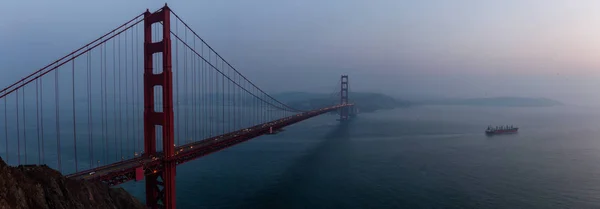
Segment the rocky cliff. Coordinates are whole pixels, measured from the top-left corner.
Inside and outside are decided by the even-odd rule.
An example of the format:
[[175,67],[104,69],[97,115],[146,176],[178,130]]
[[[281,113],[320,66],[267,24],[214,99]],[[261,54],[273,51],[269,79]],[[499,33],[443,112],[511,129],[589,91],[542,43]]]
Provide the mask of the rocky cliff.
[[111,188],[99,182],[90,182],[68,179],[63,176],[57,171],[50,168],[44,165],[40,166],[23,166],[15,167],[7,166],[4,161],[0,158],[0,209],[23,209],[27,208],[44,209],[70,209],[79,208],[84,209],[103,208],[125,208],[129,209],[144,208],[145,206],[136,199],[121,188]]

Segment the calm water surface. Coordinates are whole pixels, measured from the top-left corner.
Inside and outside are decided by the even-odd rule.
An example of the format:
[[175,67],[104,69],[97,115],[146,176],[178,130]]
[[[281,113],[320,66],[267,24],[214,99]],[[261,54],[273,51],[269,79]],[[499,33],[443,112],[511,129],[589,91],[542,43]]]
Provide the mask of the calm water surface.
[[[545,108],[502,108],[427,106],[364,114],[346,125],[340,125],[332,115],[321,116],[290,127],[280,135],[264,136],[180,166],[177,171],[177,202],[179,208],[426,208],[600,208],[600,111],[590,108],[568,106]],[[482,131],[489,125],[515,124],[521,127],[520,134],[488,137]],[[144,183],[129,183],[123,186],[143,200]]]

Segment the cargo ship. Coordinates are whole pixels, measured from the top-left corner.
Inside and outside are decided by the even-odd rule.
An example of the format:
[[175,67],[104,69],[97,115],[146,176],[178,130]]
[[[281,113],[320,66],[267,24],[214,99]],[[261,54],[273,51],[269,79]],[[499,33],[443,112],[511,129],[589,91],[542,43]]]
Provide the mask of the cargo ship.
[[500,134],[504,134],[517,133],[519,128],[515,126],[509,125],[511,126],[505,125],[507,126],[499,126],[493,127],[490,125],[485,131],[485,133],[489,135]]

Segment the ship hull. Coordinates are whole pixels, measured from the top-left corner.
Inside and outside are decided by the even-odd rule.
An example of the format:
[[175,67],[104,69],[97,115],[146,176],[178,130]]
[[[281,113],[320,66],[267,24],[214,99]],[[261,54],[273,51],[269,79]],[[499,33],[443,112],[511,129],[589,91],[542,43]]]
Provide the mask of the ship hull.
[[484,132],[488,135],[492,135],[507,134],[513,134],[518,132],[518,128],[513,128],[515,129],[498,130],[490,131],[486,131]]

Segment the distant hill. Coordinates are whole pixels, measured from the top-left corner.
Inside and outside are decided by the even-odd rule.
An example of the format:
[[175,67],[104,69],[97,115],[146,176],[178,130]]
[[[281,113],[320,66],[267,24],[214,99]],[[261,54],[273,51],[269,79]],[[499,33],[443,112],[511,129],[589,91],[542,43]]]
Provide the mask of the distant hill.
[[540,107],[555,106],[564,105],[560,102],[555,100],[544,98],[536,98],[514,97],[494,97],[490,98],[485,98],[449,99],[442,99],[422,101],[418,102],[418,104],[423,105],[456,105],[479,106],[491,106],[514,107]]
[[[330,105],[339,104],[341,98],[337,95],[319,93],[297,92],[288,92],[274,95],[275,98],[297,109],[312,109]],[[377,93],[351,92],[349,95],[349,102],[354,103],[361,112],[371,112],[384,109],[392,109],[400,107],[407,107],[411,105],[411,103],[407,101],[396,99],[386,95]]]

